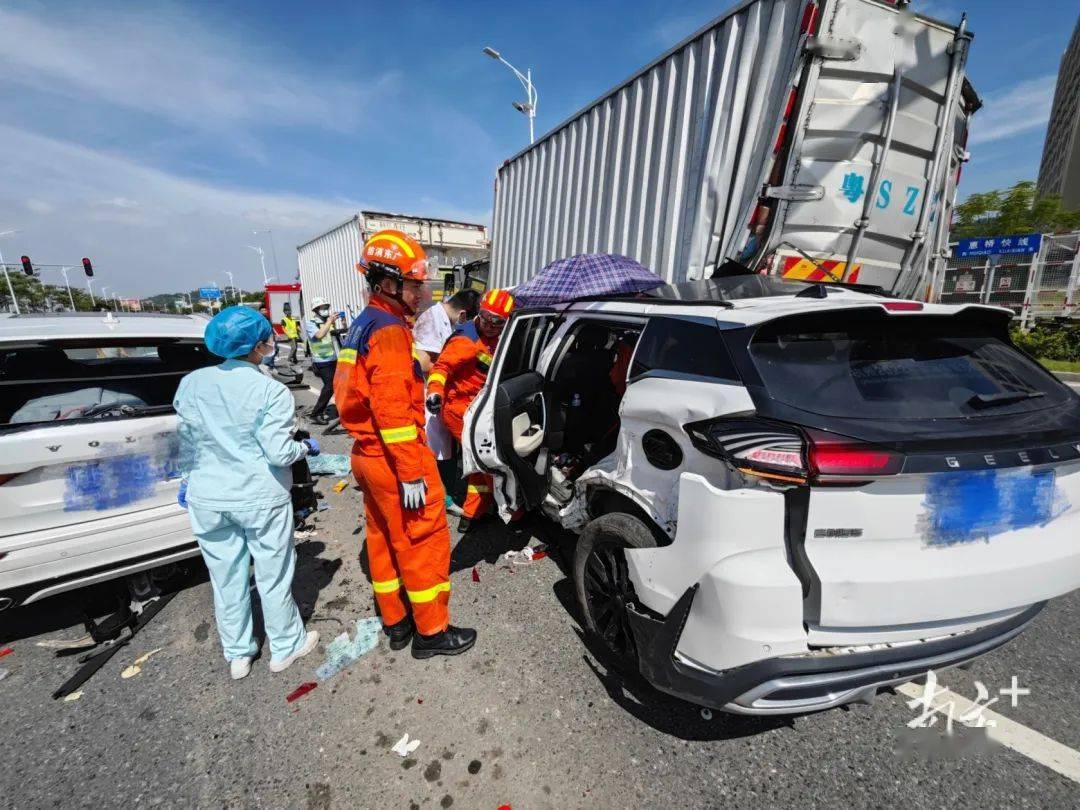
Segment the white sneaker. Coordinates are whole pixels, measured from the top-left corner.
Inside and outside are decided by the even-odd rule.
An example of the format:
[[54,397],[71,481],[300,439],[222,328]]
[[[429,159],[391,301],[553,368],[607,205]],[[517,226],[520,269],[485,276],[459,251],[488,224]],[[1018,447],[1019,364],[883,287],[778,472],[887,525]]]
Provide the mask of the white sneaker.
[[254,660],[249,655],[241,658],[230,660],[230,672],[232,680],[239,680],[244,678],[250,673],[252,660]]
[[279,661],[270,660],[269,667],[272,672],[282,672],[298,659],[307,655],[315,649],[318,643],[319,637],[319,633],[314,630],[309,630],[307,634],[305,641],[301,648],[286,658]]

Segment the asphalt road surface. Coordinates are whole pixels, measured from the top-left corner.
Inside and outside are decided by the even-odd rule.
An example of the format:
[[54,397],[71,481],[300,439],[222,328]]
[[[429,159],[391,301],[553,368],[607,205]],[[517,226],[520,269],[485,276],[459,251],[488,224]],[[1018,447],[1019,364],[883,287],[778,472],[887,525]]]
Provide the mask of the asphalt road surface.
[[[313,677],[323,649],[281,674],[271,674],[262,658],[245,681],[230,682],[214,628],[210,587],[196,564],[179,594],[143,632],[87,683],[79,701],[54,702],[49,694],[76,669],[72,658],[58,659],[38,642],[79,637],[83,610],[106,613],[112,590],[102,587],[65,595],[0,618],[0,640],[14,651],[0,659],[2,700],[0,802],[4,807],[139,806],[461,808],[780,806],[1078,806],[1080,785],[1024,754],[999,746],[943,754],[937,729],[912,733],[905,724],[917,716],[902,695],[881,695],[873,705],[786,719],[754,719],[719,714],[705,720],[698,709],[613,674],[582,635],[568,582],[557,555],[525,565],[509,565],[499,554],[554,535],[542,524],[516,533],[496,524],[456,542],[451,608],[456,623],[479,628],[478,645],[464,656],[419,662],[382,644],[346,671],[290,704],[285,696]],[[1080,597],[1074,594],[1054,602],[1018,640],[963,670],[941,676],[953,691],[974,700],[977,678],[995,695],[1015,677],[1031,694],[997,701],[992,709],[1070,748],[1080,748],[1080,706],[1076,693],[1080,664]],[[318,514],[316,534],[299,542],[295,591],[305,616],[327,642],[358,618],[374,615],[370,586],[357,558],[363,539],[360,497],[353,486],[334,493],[338,478],[321,478],[319,487],[331,509]],[[406,732],[421,745],[405,759],[389,749]],[[159,648],[134,677],[120,677],[138,656]],[[347,452],[349,441],[342,436],[324,441],[326,452]],[[961,728],[955,741],[979,742],[974,732]]]

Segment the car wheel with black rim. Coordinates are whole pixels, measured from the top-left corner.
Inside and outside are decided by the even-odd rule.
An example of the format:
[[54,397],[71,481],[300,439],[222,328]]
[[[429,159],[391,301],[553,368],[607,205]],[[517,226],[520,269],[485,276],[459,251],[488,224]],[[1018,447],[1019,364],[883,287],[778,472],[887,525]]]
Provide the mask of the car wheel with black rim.
[[621,667],[636,669],[637,652],[628,610],[629,606],[638,604],[627,566],[625,550],[656,547],[656,539],[647,525],[637,517],[624,513],[609,513],[592,520],[581,533],[575,551],[573,571],[578,602],[584,618],[585,627]]

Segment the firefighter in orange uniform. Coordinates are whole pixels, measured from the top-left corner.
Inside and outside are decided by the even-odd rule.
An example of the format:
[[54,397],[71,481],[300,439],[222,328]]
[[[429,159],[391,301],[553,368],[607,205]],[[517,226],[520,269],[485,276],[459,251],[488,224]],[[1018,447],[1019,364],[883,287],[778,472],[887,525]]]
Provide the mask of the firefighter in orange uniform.
[[386,230],[374,234],[365,244],[357,269],[366,276],[371,294],[369,304],[354,321],[339,355],[333,389],[343,427],[355,438],[350,463],[363,493],[366,517],[366,544],[372,585],[391,649],[403,649],[411,640],[414,659],[462,653],[475,644],[476,630],[451,626],[448,612],[450,543],[442,485],[433,453],[427,446],[424,431],[424,382],[412,348],[412,336],[405,320],[419,309],[426,273],[426,253],[416,241],[400,231]]
[[[461,442],[464,416],[468,407],[483,386],[500,336],[514,305],[513,298],[506,290],[488,290],[482,298],[477,317],[471,321],[458,327],[448,339],[428,378],[427,408],[433,413],[441,413],[444,424],[457,441]],[[466,531],[474,520],[482,516],[490,509],[493,499],[491,492],[492,481],[489,475],[475,472],[468,478],[466,498],[459,530]]]

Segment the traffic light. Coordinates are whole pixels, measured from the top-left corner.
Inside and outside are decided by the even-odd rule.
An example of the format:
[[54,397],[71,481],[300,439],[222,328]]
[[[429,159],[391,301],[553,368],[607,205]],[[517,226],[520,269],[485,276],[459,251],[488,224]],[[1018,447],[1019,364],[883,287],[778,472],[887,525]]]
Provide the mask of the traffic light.
[[29,276],[33,276],[34,272],[31,260],[29,256],[23,255],[21,258],[21,262],[22,268],[24,273]]
[[82,263],[85,275],[89,278],[93,277],[94,273],[92,264],[90,259],[86,257],[82,258]]

